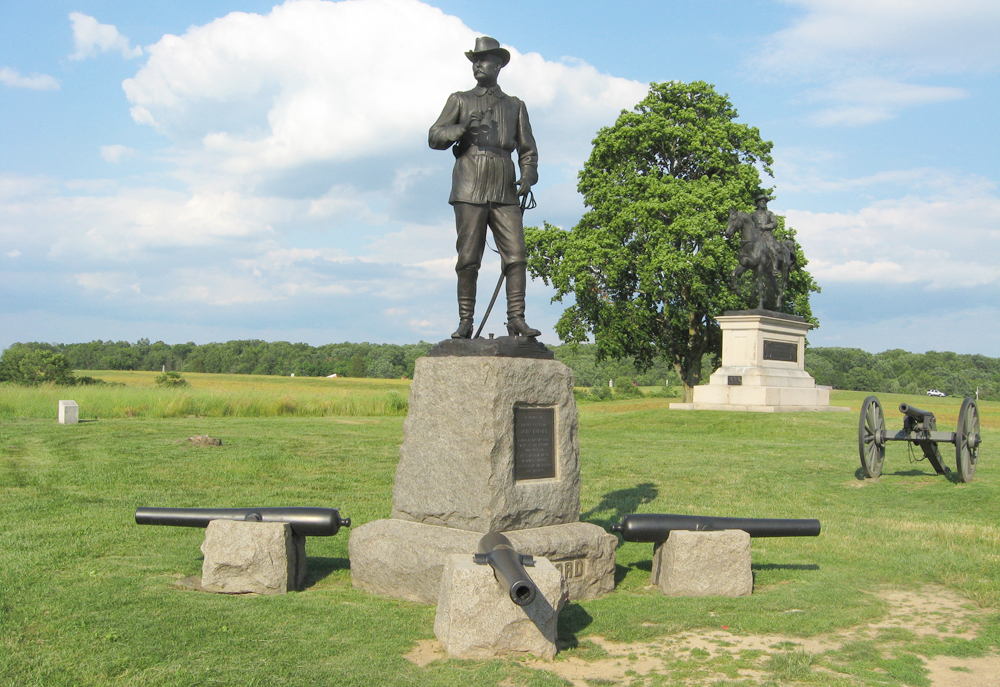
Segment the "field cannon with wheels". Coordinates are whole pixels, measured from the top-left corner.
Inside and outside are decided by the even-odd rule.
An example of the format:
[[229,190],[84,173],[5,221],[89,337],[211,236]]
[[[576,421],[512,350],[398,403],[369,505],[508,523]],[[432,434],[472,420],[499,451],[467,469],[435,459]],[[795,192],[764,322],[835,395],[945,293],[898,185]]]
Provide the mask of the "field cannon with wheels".
[[945,466],[938,447],[938,443],[949,443],[955,446],[957,474],[961,482],[971,482],[977,466],[979,446],[981,442],[979,410],[976,400],[970,397],[964,398],[959,414],[956,432],[937,431],[935,414],[904,403],[900,404],[899,409],[904,415],[903,429],[891,436],[886,430],[884,412],[876,396],[867,396],[862,405],[859,426],[859,450],[862,467],[867,478],[880,477],[885,454],[885,447],[888,441],[904,441],[918,446],[938,474],[945,474],[950,470]]

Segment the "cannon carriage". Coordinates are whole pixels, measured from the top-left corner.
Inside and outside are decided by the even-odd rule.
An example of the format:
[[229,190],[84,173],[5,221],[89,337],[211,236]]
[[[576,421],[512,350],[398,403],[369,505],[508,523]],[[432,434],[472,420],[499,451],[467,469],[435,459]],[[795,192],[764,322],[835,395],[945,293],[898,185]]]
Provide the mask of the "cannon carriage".
[[938,431],[934,414],[905,403],[900,404],[899,409],[904,416],[903,429],[891,435],[885,428],[885,418],[881,403],[875,396],[867,396],[862,405],[859,423],[859,451],[862,468],[866,477],[873,478],[881,476],[886,444],[891,441],[905,441],[912,445],[916,444],[938,474],[945,474],[949,472],[938,447],[939,443],[949,443],[955,446],[957,475],[960,481],[969,483],[973,479],[978,461],[979,446],[981,442],[979,409],[976,400],[970,397],[965,398],[960,410],[956,432]]

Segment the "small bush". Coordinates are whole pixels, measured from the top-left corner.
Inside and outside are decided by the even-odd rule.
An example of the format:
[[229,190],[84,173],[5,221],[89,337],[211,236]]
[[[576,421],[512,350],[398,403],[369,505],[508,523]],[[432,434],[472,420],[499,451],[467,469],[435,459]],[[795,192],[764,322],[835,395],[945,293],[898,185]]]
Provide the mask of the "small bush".
[[615,398],[620,398],[624,399],[631,398],[639,398],[643,396],[642,391],[636,386],[630,383],[626,383],[628,384],[616,385],[613,394]]
[[185,387],[189,385],[187,381],[182,376],[180,372],[174,371],[169,371],[159,375],[155,379],[157,386],[167,388],[174,388]]
[[589,396],[591,400],[599,401],[611,399],[612,397],[612,391],[608,386],[601,385],[591,387]]

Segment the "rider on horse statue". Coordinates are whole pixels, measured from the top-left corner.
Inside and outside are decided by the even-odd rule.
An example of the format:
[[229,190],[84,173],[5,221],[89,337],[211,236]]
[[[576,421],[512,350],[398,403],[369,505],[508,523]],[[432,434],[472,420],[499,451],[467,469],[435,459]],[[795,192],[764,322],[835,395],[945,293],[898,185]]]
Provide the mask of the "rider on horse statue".
[[768,254],[773,276],[781,277],[778,267],[780,262],[778,245],[773,233],[778,224],[776,215],[767,208],[769,194],[762,192],[757,194],[754,200],[756,210],[751,214],[751,218],[760,234],[758,239],[764,247]]
[[789,271],[796,265],[796,247],[792,240],[777,241],[773,233],[779,224],[776,215],[767,209],[769,194],[762,192],[755,196],[755,210],[751,215],[731,207],[724,235],[728,237],[738,234],[741,242],[737,257],[737,265],[730,278],[736,289],[737,280],[746,270],[753,270],[756,274],[756,288],[759,308],[763,308],[768,284],[776,297],[776,307],[780,312],[783,293],[787,290]]

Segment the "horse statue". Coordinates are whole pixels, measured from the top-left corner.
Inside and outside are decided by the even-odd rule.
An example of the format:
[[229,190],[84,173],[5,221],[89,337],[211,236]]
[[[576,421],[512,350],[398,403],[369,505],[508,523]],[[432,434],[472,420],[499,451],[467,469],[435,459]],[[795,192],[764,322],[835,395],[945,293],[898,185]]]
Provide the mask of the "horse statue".
[[757,276],[758,309],[763,309],[767,282],[771,285],[776,295],[776,309],[780,311],[783,294],[787,288],[789,272],[795,264],[795,244],[792,240],[777,241],[770,231],[760,231],[748,213],[731,208],[727,225],[724,231],[725,238],[730,238],[739,231],[741,244],[738,254],[738,264],[731,274],[731,281],[735,289],[738,277],[748,270],[753,270]]

